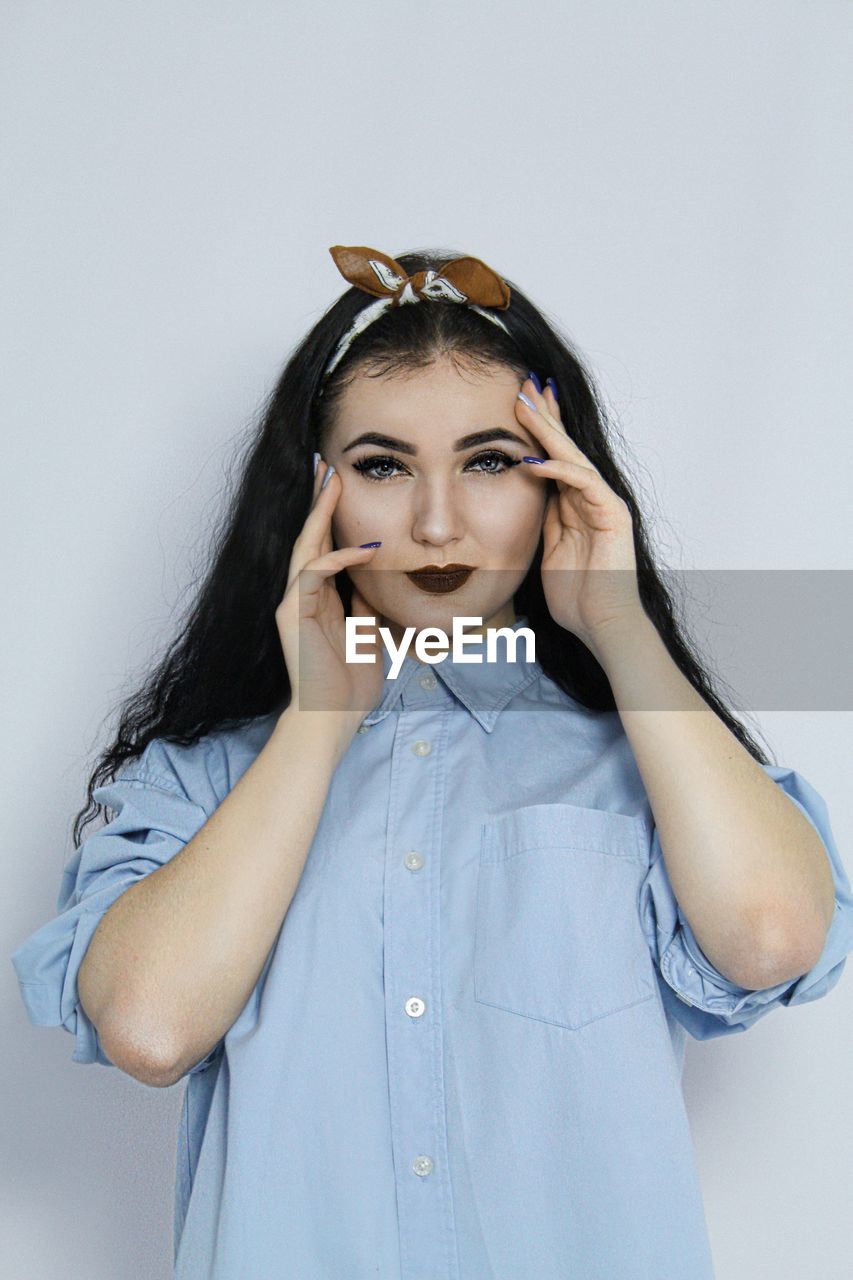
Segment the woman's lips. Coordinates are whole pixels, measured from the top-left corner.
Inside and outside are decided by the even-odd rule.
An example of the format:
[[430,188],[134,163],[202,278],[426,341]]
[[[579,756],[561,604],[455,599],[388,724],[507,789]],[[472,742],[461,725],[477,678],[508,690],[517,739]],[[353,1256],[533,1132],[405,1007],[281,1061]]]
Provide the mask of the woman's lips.
[[439,594],[451,592],[459,588],[468,578],[473,571],[471,568],[447,573],[407,573],[407,577],[420,588],[428,593]]

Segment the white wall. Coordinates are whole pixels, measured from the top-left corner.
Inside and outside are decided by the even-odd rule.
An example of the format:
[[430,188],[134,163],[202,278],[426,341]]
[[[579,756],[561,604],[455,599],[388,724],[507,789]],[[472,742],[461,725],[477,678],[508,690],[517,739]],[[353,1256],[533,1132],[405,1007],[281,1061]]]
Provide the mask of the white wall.
[[[850,570],[851,120],[853,8],[840,0],[788,0],[413,4],[39,1],[2,7],[0,90],[5,285],[0,295],[5,465],[4,792],[6,890],[1,901],[4,954],[52,914],[91,757],[109,730],[103,718],[164,636],[215,516],[224,465],[290,348],[345,286],[327,251],[331,243],[368,244],[390,254],[434,244],[477,255],[523,286],[587,353],[620,420],[640,480],[664,518],[656,528],[668,564],[689,569]],[[688,1045],[685,1085],[719,1280],[791,1280],[845,1272],[853,1168],[849,1070],[853,1039],[853,982],[847,974],[824,1001],[771,1014],[747,1034]],[[155,1280],[170,1275],[174,1144],[182,1088],[151,1091],[115,1070],[71,1064],[71,1036],[29,1027],[9,962],[2,967],[4,1149],[1,1224],[9,1274],[24,1280]],[[757,717],[780,762],[794,766],[825,796],[848,870],[853,869],[853,801],[848,777],[851,709],[786,711],[782,698]]]

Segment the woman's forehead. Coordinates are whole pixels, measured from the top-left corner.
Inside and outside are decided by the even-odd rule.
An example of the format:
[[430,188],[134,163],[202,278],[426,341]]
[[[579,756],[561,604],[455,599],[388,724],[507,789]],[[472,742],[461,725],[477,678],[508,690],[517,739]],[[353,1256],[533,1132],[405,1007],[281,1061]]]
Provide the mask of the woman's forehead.
[[515,416],[516,395],[521,379],[509,369],[497,368],[480,372],[460,371],[447,362],[421,370],[379,375],[361,374],[346,388],[338,402],[331,438],[337,443],[345,444],[363,432],[376,432],[412,441],[443,439],[453,443],[468,432],[505,426],[526,440],[530,438]]

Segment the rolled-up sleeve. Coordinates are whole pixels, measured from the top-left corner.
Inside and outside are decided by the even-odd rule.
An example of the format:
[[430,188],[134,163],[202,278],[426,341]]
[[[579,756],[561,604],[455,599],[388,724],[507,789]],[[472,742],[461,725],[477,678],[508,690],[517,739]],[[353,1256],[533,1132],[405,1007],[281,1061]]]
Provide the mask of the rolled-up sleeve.
[[745,1030],[774,1008],[810,1002],[827,994],[839,981],[849,952],[853,949],[853,898],[850,883],[832,832],[826,802],[799,772],[782,766],[761,765],[818,831],[831,866],[835,889],[835,911],[822,954],[813,968],[793,979],[761,990],[742,987],[725,978],[704,954],[675,897],[667,873],[657,829],[652,823],[648,867],[640,891],[641,918],[652,957],[663,980],[660,986],[667,1009],[698,1040]]
[[[93,790],[94,799],[115,813],[111,820],[82,842],[63,870],[56,915],[23,941],[11,955],[29,1020],[36,1026],[61,1026],[74,1036],[73,1062],[114,1066],[100,1043],[97,1030],[80,1003],[76,981],[82,961],[97,926],[109,908],[127,888],[166,863],[187,844],[207,820],[208,813],[176,785],[174,771],[164,767],[160,740],[152,741],[139,760],[131,762],[114,780]],[[195,1073],[210,1065],[221,1048],[222,1042],[190,1070]]]

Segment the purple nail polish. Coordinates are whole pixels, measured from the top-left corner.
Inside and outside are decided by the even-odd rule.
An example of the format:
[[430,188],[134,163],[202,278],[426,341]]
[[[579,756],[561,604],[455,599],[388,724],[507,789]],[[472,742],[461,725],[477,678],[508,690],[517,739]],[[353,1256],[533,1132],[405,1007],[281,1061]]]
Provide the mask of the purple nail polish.
[[556,401],[559,405],[559,397],[556,385],[553,378],[549,377],[546,382],[546,386],[550,386]]
[[382,545],[381,540],[376,542],[371,542],[364,544],[359,544],[360,549],[367,548],[371,548],[378,547]]
[[528,377],[532,380],[537,391],[542,395],[542,387],[539,380],[536,375],[534,371],[529,371]]
[[523,456],[522,461],[530,463],[543,463],[546,459],[538,457],[528,456]]
[[517,394],[517,398],[518,398],[533,411],[538,413],[539,411],[534,402],[523,392],[520,390]]

